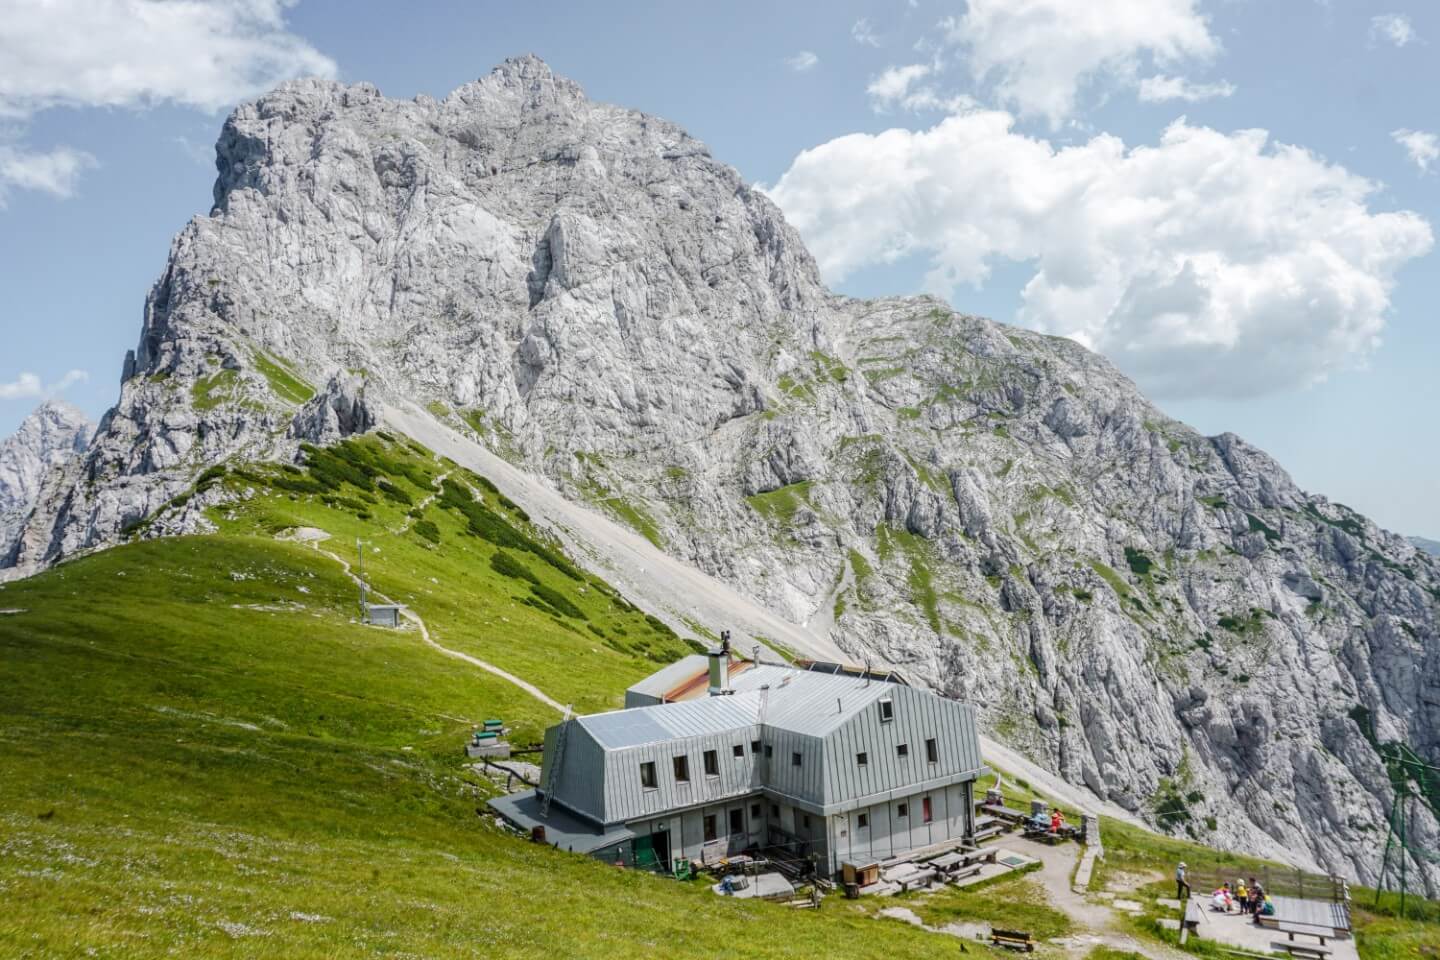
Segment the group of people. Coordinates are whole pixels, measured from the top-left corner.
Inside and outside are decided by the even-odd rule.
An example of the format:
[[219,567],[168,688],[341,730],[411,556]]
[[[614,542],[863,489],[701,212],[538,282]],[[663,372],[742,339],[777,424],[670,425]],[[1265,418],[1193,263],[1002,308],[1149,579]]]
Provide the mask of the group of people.
[[1212,894],[1212,905],[1217,911],[1229,913],[1233,908],[1246,915],[1253,915],[1257,924],[1262,916],[1273,916],[1275,912],[1274,904],[1262,886],[1253,876],[1246,881],[1238,878],[1233,888],[1229,882],[1225,883]]

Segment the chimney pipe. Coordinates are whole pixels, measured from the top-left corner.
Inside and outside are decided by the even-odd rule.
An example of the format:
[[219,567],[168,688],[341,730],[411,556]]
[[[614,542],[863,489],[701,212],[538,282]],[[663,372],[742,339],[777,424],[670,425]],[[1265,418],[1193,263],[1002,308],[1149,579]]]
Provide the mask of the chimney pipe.
[[709,695],[713,697],[727,695],[731,693],[728,680],[730,653],[730,636],[729,631],[722,631],[720,648],[709,650]]

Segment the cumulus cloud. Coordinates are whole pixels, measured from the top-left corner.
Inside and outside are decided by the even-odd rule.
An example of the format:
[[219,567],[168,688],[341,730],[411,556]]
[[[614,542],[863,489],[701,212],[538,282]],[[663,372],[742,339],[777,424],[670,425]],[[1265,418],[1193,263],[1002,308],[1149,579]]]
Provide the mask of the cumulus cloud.
[[881,45],[880,41],[874,32],[868,18],[860,18],[852,25],[851,32],[852,37],[858,44],[876,47]]
[[815,67],[819,61],[818,56],[811,51],[803,50],[786,59],[786,65],[796,72],[805,72]]
[[1209,83],[1194,83],[1183,78],[1163,75],[1157,75],[1141,79],[1137,93],[1141,101],[1154,103],[1178,100],[1189,102],[1196,102],[1209,99],[1230,97],[1237,90],[1233,85],[1225,81]]
[[1440,157],[1440,140],[1436,134],[1403,128],[1392,132],[1391,137],[1406,150],[1410,160],[1424,173],[1429,172],[1431,163]]
[[35,399],[52,397],[64,391],[75,384],[88,380],[88,372],[76,368],[68,371],[57,381],[46,386],[37,374],[27,371],[21,372],[15,380],[8,382],[0,382],[0,399]]
[[1372,41],[1382,39],[1389,42],[1399,49],[1418,39],[1410,19],[1402,14],[1389,13],[1375,16],[1371,18],[1370,36]]
[[965,95],[943,95],[934,85],[925,81],[937,73],[932,65],[918,63],[901,66],[889,66],[866,85],[872,108],[879,113],[895,108],[916,112],[931,110],[957,111],[973,107],[975,102]]
[[[57,107],[112,107],[145,108],[166,102],[215,111],[297,75],[335,75],[336,63],[288,30],[283,14],[296,0],[9,0],[0,23],[0,117],[22,124],[39,111]],[[61,196],[72,194],[77,176],[95,161],[87,154],[66,147],[44,154],[7,146],[0,158],[0,186],[37,189]]]
[[60,147],[47,152],[31,152],[11,146],[0,145],[0,207],[4,206],[6,192],[11,188],[37,190],[61,197],[72,196],[81,171],[95,165],[96,161],[90,154],[66,147]]
[[1169,396],[1248,396],[1312,383],[1364,357],[1379,340],[1398,268],[1432,248],[1431,226],[1415,212],[1372,212],[1373,183],[1298,147],[1273,143],[1262,129],[1226,134],[1176,120],[1155,145],[1130,147],[1108,134],[1065,148],[1014,131],[1015,117],[1003,111],[973,111],[948,117],[929,130],[847,135],[800,154],[770,193],[806,237],[830,282],[865,266],[917,255],[930,259],[927,288],[946,297],[962,284],[982,285],[996,261],[1031,264],[1017,321],[1030,327],[1073,338],[1108,355],[1154,394]]
[[969,0],[965,14],[942,21],[948,41],[964,49],[976,84],[991,84],[998,103],[1012,107],[1023,116],[1041,116],[1057,127],[1075,112],[1081,89],[1102,81],[1128,86],[1138,83],[1138,72],[1147,65],[1162,69],[1188,62],[1206,63],[1218,53],[1221,45],[1196,7],[1198,0],[1013,0]]
[[168,102],[210,110],[219,109],[297,75],[335,75],[336,63],[287,29],[283,13],[295,0],[11,0],[0,23],[0,110],[20,117],[53,106],[145,106]]

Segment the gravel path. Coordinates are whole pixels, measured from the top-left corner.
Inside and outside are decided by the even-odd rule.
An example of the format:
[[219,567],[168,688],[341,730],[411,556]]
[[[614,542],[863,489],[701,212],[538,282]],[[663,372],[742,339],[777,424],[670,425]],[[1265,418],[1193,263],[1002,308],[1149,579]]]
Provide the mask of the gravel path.
[[[536,699],[562,713],[566,712],[567,708],[532,684],[494,665],[465,653],[445,647],[433,640],[423,619],[407,606],[401,606],[401,615],[407,620],[416,624],[425,643],[442,654],[467,663],[500,677],[518,687]],[[354,574],[348,562],[337,554],[319,547],[319,541],[311,541],[312,548],[341,565],[347,577],[360,586],[361,579]],[[368,583],[363,584],[369,593],[387,603],[395,602]]]

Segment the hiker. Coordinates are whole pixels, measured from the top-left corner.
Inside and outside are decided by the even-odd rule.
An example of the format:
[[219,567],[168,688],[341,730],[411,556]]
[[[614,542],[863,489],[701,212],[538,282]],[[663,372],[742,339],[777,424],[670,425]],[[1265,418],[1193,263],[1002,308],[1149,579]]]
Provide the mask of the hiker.
[[1237,879],[1236,896],[1239,912],[1243,914],[1247,912],[1249,892],[1248,888],[1242,880]]
[[1244,908],[1243,912],[1249,914],[1253,913],[1257,904],[1259,886],[1255,878],[1252,876],[1248,879],[1247,886],[1247,897],[1244,904]]
[[1191,890],[1187,876],[1187,864],[1181,861],[1176,870],[1177,894],[1177,899],[1184,901],[1188,900],[1191,894]]
[[1052,810],[1049,829],[1052,834],[1058,834],[1063,826],[1063,816],[1058,809]]
[[1257,926],[1261,925],[1261,916],[1272,917],[1275,915],[1275,908],[1273,903],[1268,895],[1264,895],[1263,899],[1257,899],[1255,906],[1254,917],[1254,922]]

